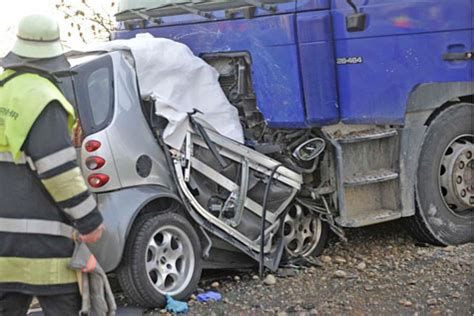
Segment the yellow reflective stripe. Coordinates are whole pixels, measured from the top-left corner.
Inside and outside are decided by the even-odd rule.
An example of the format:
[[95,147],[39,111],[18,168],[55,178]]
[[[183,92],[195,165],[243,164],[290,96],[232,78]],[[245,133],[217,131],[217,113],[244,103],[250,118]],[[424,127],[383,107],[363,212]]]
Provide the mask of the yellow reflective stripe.
[[77,282],[76,272],[68,267],[71,258],[56,258],[38,259],[11,257],[0,257],[0,283],[19,283],[33,285],[53,285],[68,284]]
[[87,191],[87,187],[81,173],[81,170],[77,167],[53,177],[47,179],[43,179],[42,182],[48,191],[56,202],[61,202],[69,199],[83,192]]

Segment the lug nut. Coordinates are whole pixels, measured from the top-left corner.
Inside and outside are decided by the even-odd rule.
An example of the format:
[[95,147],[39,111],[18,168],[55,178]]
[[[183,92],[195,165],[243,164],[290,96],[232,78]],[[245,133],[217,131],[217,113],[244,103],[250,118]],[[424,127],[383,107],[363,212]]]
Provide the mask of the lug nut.
[[465,166],[465,164],[462,160],[459,164],[459,169],[463,169]]
[[469,151],[466,153],[466,157],[469,159],[473,158],[472,157],[472,153],[473,152]]
[[458,176],[456,180],[457,184],[461,184],[463,180],[461,176]]
[[466,197],[466,192],[467,191],[463,190],[461,192],[461,197],[464,197],[462,198]]

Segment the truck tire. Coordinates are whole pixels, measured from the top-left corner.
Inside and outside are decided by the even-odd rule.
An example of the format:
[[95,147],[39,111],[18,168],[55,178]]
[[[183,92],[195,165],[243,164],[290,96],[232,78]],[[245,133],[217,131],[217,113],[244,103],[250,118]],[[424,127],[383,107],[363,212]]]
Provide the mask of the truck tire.
[[138,219],[129,235],[121,264],[117,271],[117,276],[125,295],[133,303],[150,308],[163,307],[166,302],[165,295],[168,294],[179,300],[185,300],[195,291],[201,276],[202,268],[201,247],[198,236],[192,225],[181,215],[174,213],[148,214]]
[[462,103],[451,107],[443,111],[432,121],[427,130],[421,152],[417,174],[417,183],[416,187],[417,207],[415,215],[407,219],[409,227],[415,237],[420,241],[440,246],[457,245],[474,241],[474,144],[474,127],[472,122],[474,115],[474,104]]

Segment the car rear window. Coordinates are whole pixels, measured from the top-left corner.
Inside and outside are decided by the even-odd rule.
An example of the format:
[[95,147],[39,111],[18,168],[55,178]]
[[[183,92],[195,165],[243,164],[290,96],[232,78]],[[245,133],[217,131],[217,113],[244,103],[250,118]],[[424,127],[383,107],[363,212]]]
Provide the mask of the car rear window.
[[91,105],[92,115],[95,125],[100,125],[106,121],[110,106],[111,102],[111,92],[112,86],[110,85],[111,81],[110,74],[108,68],[100,68],[89,75],[87,82],[88,88],[88,92],[89,100]]
[[114,87],[112,63],[110,56],[104,55],[94,60],[82,65],[75,67],[73,71],[76,73],[73,77],[78,112],[85,135],[89,135],[97,132],[103,129],[109,125],[113,115],[114,93]]

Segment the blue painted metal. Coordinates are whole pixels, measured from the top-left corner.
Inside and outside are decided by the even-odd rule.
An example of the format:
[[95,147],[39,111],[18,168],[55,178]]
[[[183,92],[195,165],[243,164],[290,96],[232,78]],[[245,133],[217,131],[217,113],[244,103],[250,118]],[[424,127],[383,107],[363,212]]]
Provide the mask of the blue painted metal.
[[[236,20],[167,27],[152,28],[146,30],[155,36],[173,39],[188,45],[197,56],[207,53],[238,51],[245,51],[250,53],[252,60],[252,72],[254,88],[257,96],[259,108],[271,126],[278,127],[300,127],[305,125],[305,109],[302,92],[299,68],[299,57],[296,42],[295,14],[285,14],[246,20]],[[116,38],[129,38],[139,31],[131,32],[120,32],[116,33]]]
[[333,18],[336,49],[336,58],[361,56],[364,63],[355,65],[346,64],[337,66],[339,99],[342,120],[347,123],[388,124],[403,124],[405,116],[405,109],[410,92],[419,84],[430,82],[443,82],[472,81],[473,61],[457,62],[447,62],[442,59],[443,53],[457,50],[464,51],[473,51],[473,12],[471,0],[362,0],[354,1],[368,16],[368,29],[362,32],[348,33],[345,28],[345,16],[351,12],[344,0],[333,0]]
[[330,7],[330,0],[297,0],[296,7],[296,11],[300,12],[301,11],[312,10],[316,10],[329,9]]
[[300,56],[300,66],[305,100],[306,118],[308,125],[324,125],[339,122],[339,112],[337,102],[337,94],[335,57],[332,36],[332,31],[331,16],[329,11],[313,11],[297,14],[298,39]]
[[[445,82],[472,81],[473,61],[447,62],[442,59],[443,53],[452,52],[474,51],[473,16],[473,6],[470,0],[354,0],[355,4],[367,15],[367,30],[352,33],[346,32],[345,17],[353,11],[345,0],[298,0],[292,3],[282,4],[277,14],[260,11],[257,18],[224,20],[223,12],[215,12],[218,21],[209,21],[189,15],[164,18],[165,23],[179,25],[156,27],[115,33],[117,38],[129,38],[140,32],[147,31],[154,35],[173,39],[185,43],[197,54],[236,51],[247,51],[252,57],[253,82],[260,110],[272,127],[304,128],[311,126],[332,124],[341,119],[346,123],[363,124],[403,124],[408,97],[417,85],[430,82]],[[362,57],[364,63],[333,66],[336,58]]]

